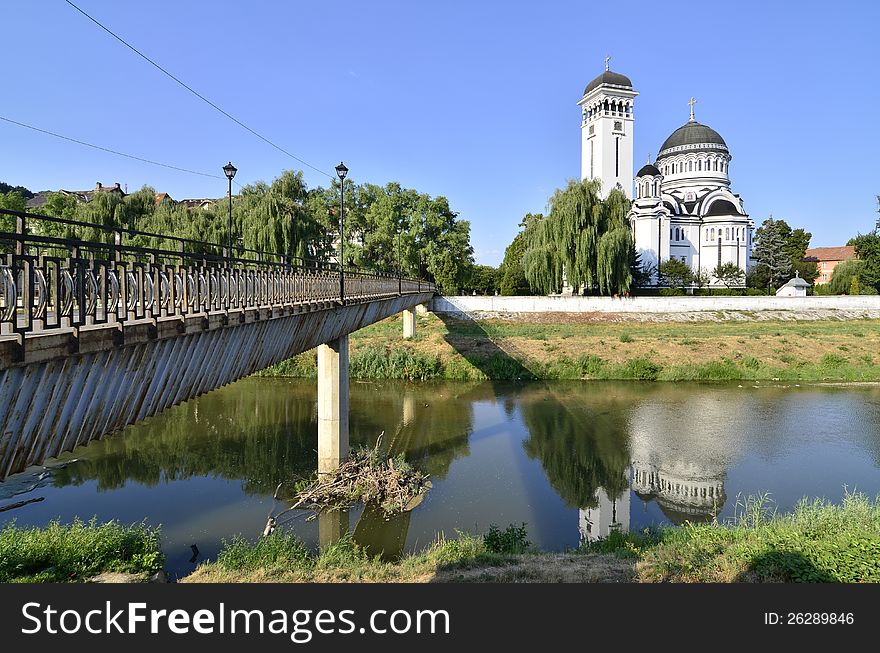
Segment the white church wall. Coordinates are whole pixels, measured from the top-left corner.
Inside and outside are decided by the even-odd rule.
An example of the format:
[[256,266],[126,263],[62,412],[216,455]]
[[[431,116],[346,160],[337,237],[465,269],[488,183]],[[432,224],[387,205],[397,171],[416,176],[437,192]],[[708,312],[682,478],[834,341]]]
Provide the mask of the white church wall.
[[432,302],[432,312],[464,316],[474,313],[548,313],[552,312],[579,313],[597,312],[606,313],[682,313],[708,311],[787,311],[808,313],[815,310],[862,311],[880,314],[880,296],[818,296],[796,297],[756,296],[737,296],[635,297],[627,298],[571,296],[436,296]]

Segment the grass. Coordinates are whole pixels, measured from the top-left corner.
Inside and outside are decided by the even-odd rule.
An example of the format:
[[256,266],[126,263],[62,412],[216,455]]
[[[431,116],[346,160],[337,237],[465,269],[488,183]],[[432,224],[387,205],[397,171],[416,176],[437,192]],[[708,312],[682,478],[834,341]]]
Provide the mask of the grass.
[[81,582],[105,572],[119,572],[142,575],[144,578],[162,568],[163,557],[159,550],[159,531],[142,524],[127,526],[114,522],[99,524],[93,519],[87,523],[78,519],[68,526],[55,521],[44,528],[19,528],[12,522],[0,529],[0,583],[21,582]]
[[591,582],[631,580],[633,575],[631,562],[609,555],[571,553],[563,554],[537,553],[530,550],[524,525],[501,530],[494,526],[485,537],[459,533],[455,539],[440,537],[423,551],[407,556],[395,563],[384,562],[378,557],[370,557],[348,536],[316,553],[312,553],[294,536],[280,531],[252,543],[239,537],[226,542],[216,561],[203,564],[181,582],[209,583],[220,582]]
[[[418,316],[417,339],[405,341],[401,338],[399,319],[391,318],[351,334],[350,375],[355,379],[458,380],[463,381],[547,379],[551,380],[740,381],[880,381],[880,365],[875,364],[874,356],[880,345],[880,320],[744,320],[692,322],[519,322],[508,320],[455,321],[429,314]],[[317,371],[315,352],[307,352],[259,373],[268,376],[316,377]]]
[[820,499],[801,502],[791,514],[777,515],[767,497],[753,497],[739,503],[736,518],[729,523],[689,524],[679,528],[661,528],[634,534],[613,533],[610,537],[585,547],[583,551],[590,554],[604,553],[636,561],[636,573],[642,582],[880,582],[880,501],[854,492],[846,496],[841,504],[836,505]]
[[851,492],[838,506],[823,500],[802,501],[791,514],[777,515],[766,495],[738,502],[735,518],[728,523],[688,524],[681,527],[660,527],[636,533],[613,532],[608,537],[565,553],[539,553],[529,543],[525,524],[500,529],[493,525],[485,536],[459,534],[455,540],[441,537],[422,552],[411,554],[393,564],[369,557],[348,536],[314,554],[292,535],[280,532],[252,543],[238,537],[226,543],[216,561],[203,564],[183,582],[530,582],[580,582],[599,581],[622,582],[880,582],[880,500]]

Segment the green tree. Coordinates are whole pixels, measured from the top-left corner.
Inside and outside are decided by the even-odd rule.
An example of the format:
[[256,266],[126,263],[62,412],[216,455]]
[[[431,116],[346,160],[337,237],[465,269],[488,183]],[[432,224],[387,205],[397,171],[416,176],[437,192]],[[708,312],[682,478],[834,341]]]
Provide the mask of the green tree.
[[716,278],[728,288],[735,286],[741,286],[745,279],[745,274],[741,268],[734,263],[728,262],[717,266],[711,273]]
[[877,294],[877,290],[873,284],[865,281],[867,274],[867,265],[865,261],[857,259],[851,259],[840,263],[835,267],[832,277],[828,285],[830,290],[833,294]]
[[671,288],[680,288],[682,289],[693,281],[693,272],[687,264],[679,259],[673,257],[661,263],[659,267],[659,275],[661,283]]
[[[0,195],[0,209],[19,211],[25,211],[26,201],[19,191],[15,190],[11,190]],[[7,215],[0,215],[0,231],[14,232],[16,221],[15,217]]]
[[[880,233],[876,230],[865,234],[860,234],[850,240],[847,245],[854,246],[857,258],[864,264],[860,274],[860,283],[864,286],[870,286],[880,291]],[[836,276],[838,269],[843,263],[835,267],[834,276]]]
[[783,220],[774,220],[771,215],[757,230],[753,257],[757,260],[755,281],[766,285],[769,294],[774,287],[778,288],[792,276],[792,265],[791,250],[787,248],[787,237],[791,232],[790,228]]
[[527,230],[527,248],[523,256],[525,275],[532,289],[543,294],[558,292],[562,285],[564,275],[566,283],[576,288],[583,286],[589,291],[596,289],[602,294],[623,293],[628,291],[632,282],[630,263],[632,236],[626,217],[631,203],[619,189],[613,189],[604,201],[600,196],[600,182],[596,180],[571,180],[564,190],[557,190],[551,198],[549,215]]
[[475,292],[480,295],[494,295],[499,288],[500,284],[500,280],[499,269],[491,266],[481,265],[474,265],[469,269],[468,279],[464,288],[465,292]]
[[633,242],[630,252],[630,272],[632,279],[631,287],[636,288],[642,288],[651,285],[651,281],[656,270],[656,266],[649,263],[643,263],[641,259],[641,255],[636,249]]
[[34,193],[25,187],[23,186],[12,186],[4,182],[0,182],[0,195],[4,195],[13,191],[18,192],[26,201],[34,197]]

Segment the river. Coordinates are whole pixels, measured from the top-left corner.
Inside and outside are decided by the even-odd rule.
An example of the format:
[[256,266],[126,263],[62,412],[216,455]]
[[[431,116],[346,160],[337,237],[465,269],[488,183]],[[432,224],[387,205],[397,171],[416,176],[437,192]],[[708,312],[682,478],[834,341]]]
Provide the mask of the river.
[[[732,518],[745,496],[768,493],[778,510],[789,511],[804,495],[839,501],[846,489],[880,495],[880,387],[868,386],[566,382],[514,384],[351,382],[351,445],[373,445],[382,431],[382,446],[404,456],[432,477],[433,489],[415,511],[389,521],[356,508],[343,517],[309,520],[302,513],[286,526],[312,547],[331,532],[350,529],[361,543],[390,557],[426,546],[440,534],[483,533],[491,526],[526,523],[530,540],[541,549],[561,550],[619,529],[637,530],[653,525]],[[268,515],[287,505],[272,499],[277,483],[307,476],[316,466],[316,383],[310,380],[250,378],[181,405],[106,439],[0,483],[0,505],[42,496],[42,501],[0,514],[0,524],[15,519],[18,525],[43,525],[56,517],[66,523],[77,517],[161,525],[167,571],[175,578],[188,574],[201,561],[215,556],[223,541],[239,533],[254,540],[262,531]]]

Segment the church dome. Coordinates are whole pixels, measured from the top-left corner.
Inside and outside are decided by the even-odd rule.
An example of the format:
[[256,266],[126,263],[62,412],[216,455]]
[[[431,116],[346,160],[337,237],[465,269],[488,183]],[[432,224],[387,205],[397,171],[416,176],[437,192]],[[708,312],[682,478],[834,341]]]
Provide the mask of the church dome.
[[640,169],[636,175],[636,177],[651,176],[660,176],[661,172],[653,165],[649,163],[644,166]]
[[632,89],[632,83],[630,79],[624,75],[608,70],[606,70],[590,82],[585,89],[584,94],[585,95],[602,84],[606,84],[628,88]]
[[[669,150],[683,146],[692,146],[687,148],[690,151],[703,149],[714,151],[722,150],[727,153],[728,149],[724,140],[716,131],[705,125],[692,120],[677,129],[665,140],[660,149],[660,156],[667,154]],[[708,146],[700,149],[701,145]]]

